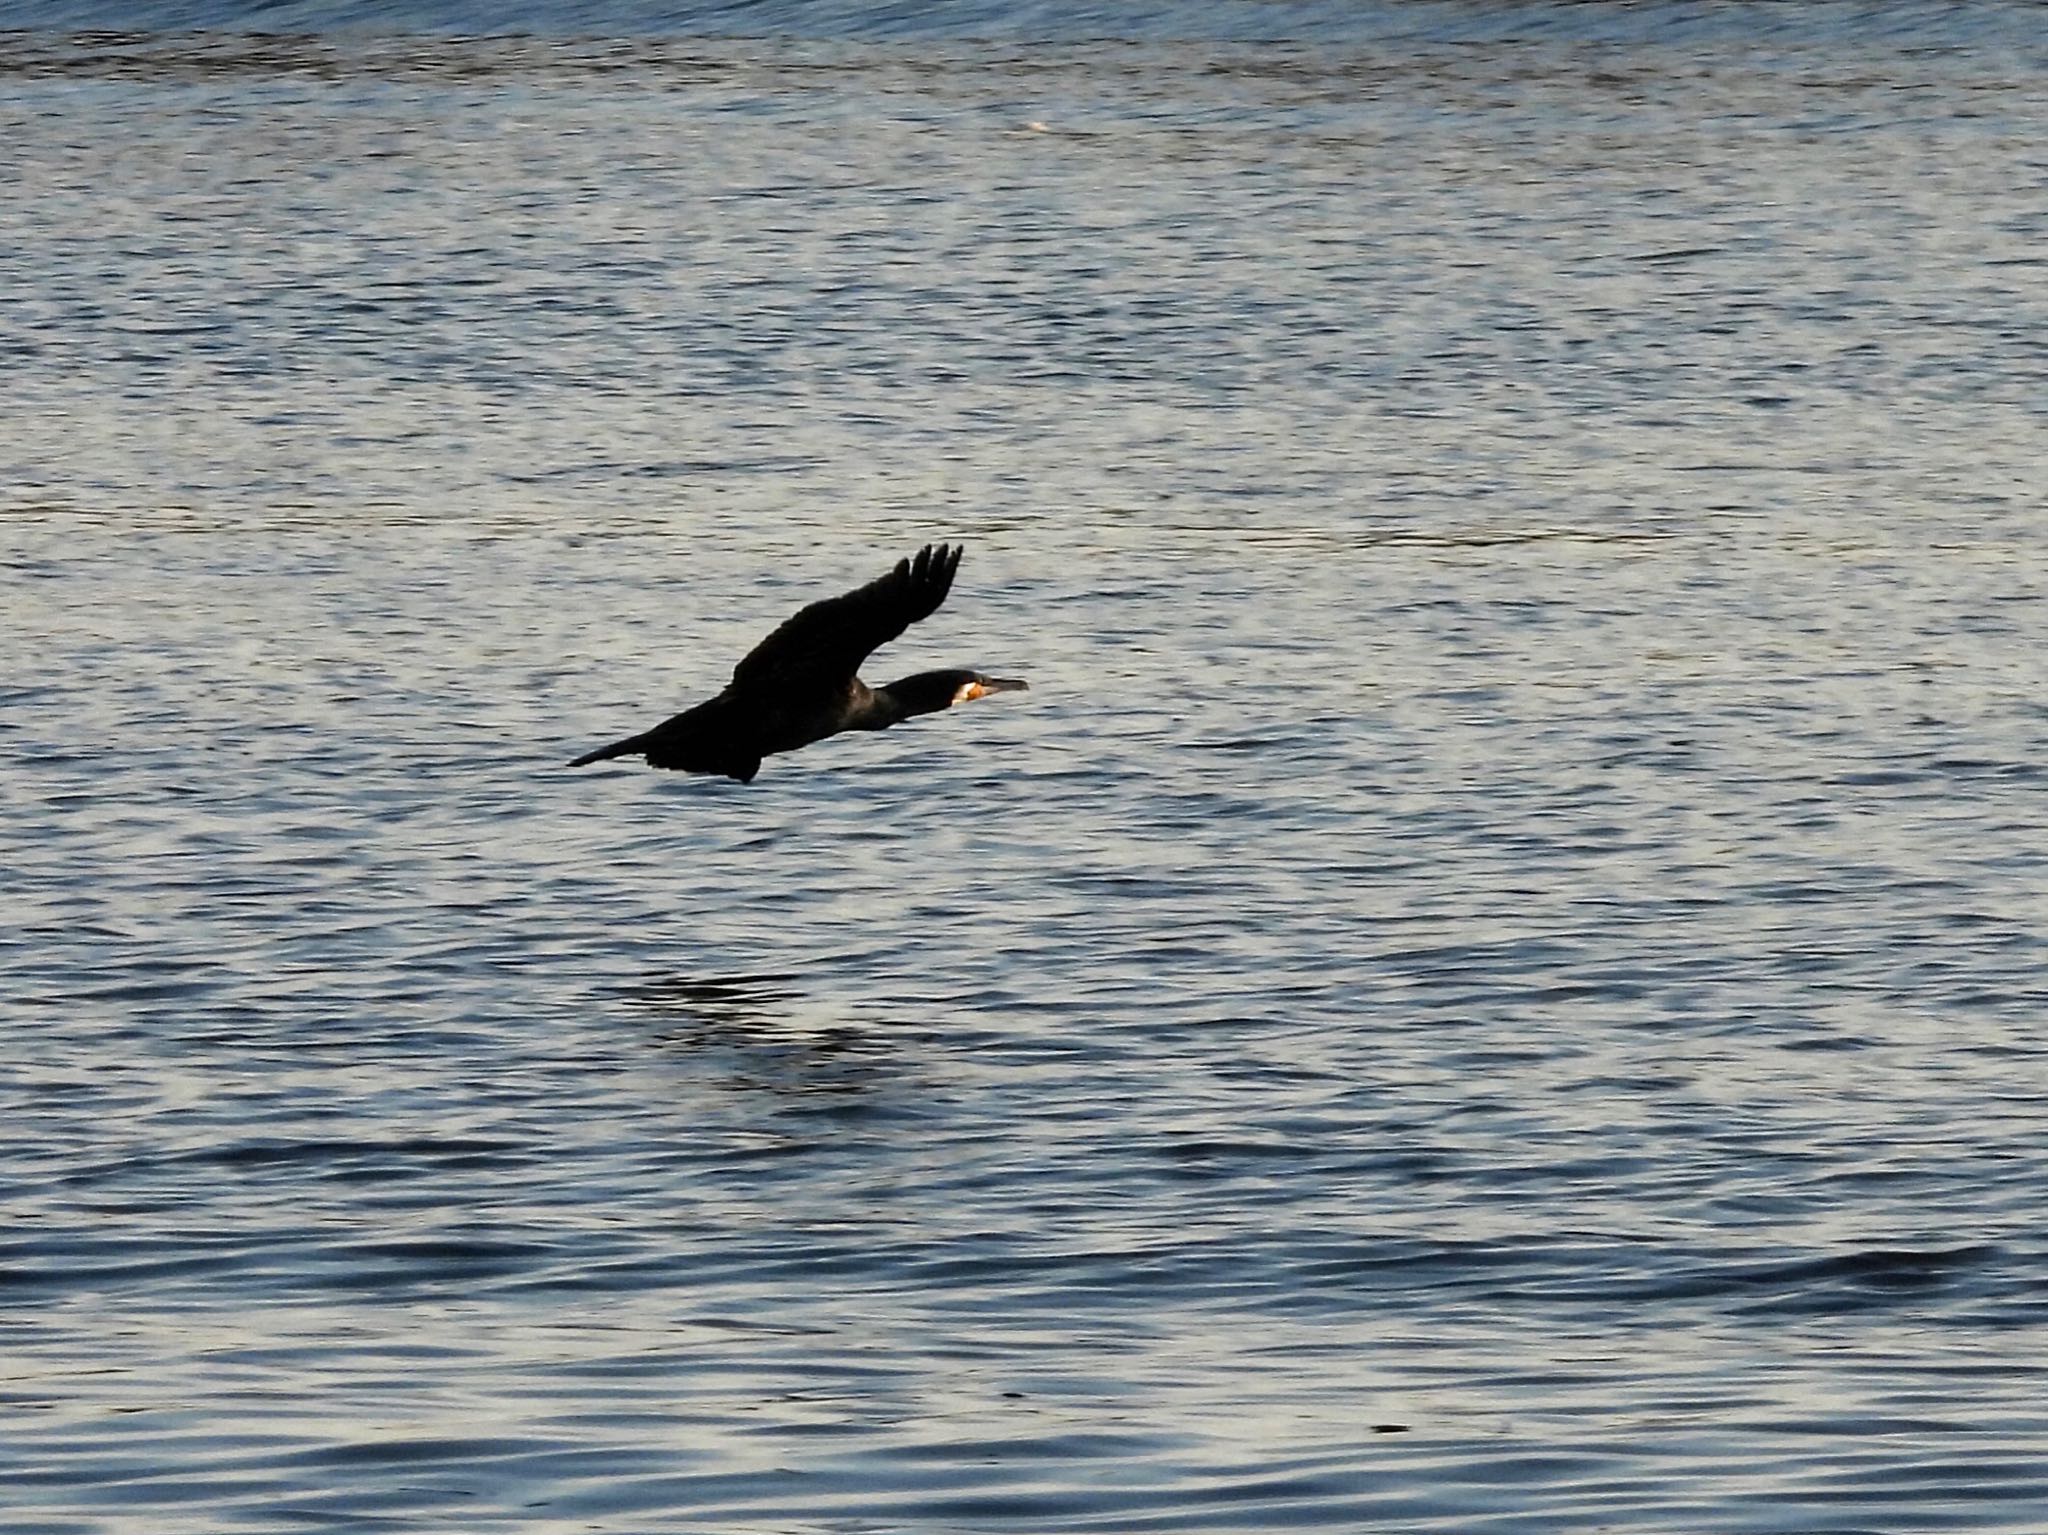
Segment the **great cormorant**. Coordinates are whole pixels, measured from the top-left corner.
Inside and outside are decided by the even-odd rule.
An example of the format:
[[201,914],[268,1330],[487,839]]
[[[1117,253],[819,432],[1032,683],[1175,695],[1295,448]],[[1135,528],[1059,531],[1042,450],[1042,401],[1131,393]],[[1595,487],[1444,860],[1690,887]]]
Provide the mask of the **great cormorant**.
[[938,609],[950,590],[963,551],[959,546],[928,545],[883,576],[843,596],[814,602],[783,623],[738,664],[724,692],[648,730],[597,749],[568,764],[571,768],[638,753],[656,768],[723,775],[744,783],[753,780],[764,756],[793,750],[846,730],[881,730],[903,720],[997,692],[1026,689],[1024,680],[991,677],[969,669],[922,672],[876,689],[856,675],[868,655]]

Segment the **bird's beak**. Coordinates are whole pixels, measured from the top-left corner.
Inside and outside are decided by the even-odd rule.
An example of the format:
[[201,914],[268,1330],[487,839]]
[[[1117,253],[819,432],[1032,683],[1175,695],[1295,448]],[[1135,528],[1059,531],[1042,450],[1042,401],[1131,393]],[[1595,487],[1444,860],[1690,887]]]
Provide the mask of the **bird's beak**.
[[1027,683],[1021,679],[988,678],[970,682],[964,685],[956,695],[955,703],[969,701],[1000,692],[1029,690]]

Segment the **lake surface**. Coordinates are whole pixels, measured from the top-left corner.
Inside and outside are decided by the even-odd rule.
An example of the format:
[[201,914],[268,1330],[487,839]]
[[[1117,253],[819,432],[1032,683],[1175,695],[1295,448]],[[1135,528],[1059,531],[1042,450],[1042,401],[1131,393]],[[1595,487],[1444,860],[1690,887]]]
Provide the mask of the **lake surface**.
[[[761,1532],[2024,1532],[2048,1529],[2048,702],[2040,665],[2048,616],[2048,36],[2039,7],[1415,6],[563,9],[553,35],[490,36],[527,12],[166,3],[15,6],[0,52],[0,1523],[13,1535],[233,1535],[278,1531]],[[871,679],[949,664],[1029,677],[1032,691],[769,761],[753,786],[562,762],[708,694],[774,623],[938,538],[968,545],[952,601],[870,664]]]

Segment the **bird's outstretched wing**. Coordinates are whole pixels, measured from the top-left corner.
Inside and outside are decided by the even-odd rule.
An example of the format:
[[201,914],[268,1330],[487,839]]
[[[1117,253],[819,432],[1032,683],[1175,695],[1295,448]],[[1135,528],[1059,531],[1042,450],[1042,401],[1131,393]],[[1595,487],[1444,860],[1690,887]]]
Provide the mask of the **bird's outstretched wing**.
[[733,686],[775,688],[834,682],[854,676],[868,655],[935,611],[948,595],[963,552],[961,546],[925,545],[913,559],[900,560],[889,573],[845,595],[812,603],[779,626],[738,664],[733,675]]

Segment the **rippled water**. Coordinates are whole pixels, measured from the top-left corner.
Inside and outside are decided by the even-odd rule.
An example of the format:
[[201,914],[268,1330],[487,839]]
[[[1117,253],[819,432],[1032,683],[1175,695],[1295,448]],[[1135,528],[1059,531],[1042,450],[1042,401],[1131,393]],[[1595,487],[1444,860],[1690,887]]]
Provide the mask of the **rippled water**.
[[[2048,1527],[2048,1081],[2043,736],[2048,160],[2038,8],[1291,7],[1305,40],[1232,41],[1251,12],[1217,5],[1211,39],[1069,12],[1061,41],[898,34],[906,13],[819,10],[783,37],[609,36],[583,11],[574,37],[13,33],[0,53],[0,580],[8,636],[0,679],[0,1512],[9,1533],[288,1531],[2039,1531]],[[952,536],[970,550],[951,604],[876,660],[872,676],[956,663],[1029,676],[1033,691],[769,762],[754,786],[559,764],[704,694],[787,611]]]

